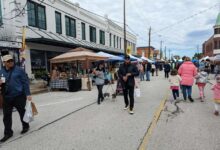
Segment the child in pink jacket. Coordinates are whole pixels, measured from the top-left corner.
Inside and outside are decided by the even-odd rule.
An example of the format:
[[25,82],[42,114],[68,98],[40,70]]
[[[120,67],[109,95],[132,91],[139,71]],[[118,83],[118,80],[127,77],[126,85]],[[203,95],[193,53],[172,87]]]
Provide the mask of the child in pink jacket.
[[217,117],[219,114],[219,109],[218,108],[220,104],[220,76],[219,74],[216,78],[216,84],[212,86],[214,87],[212,87],[214,99],[215,105],[215,112],[214,113]]

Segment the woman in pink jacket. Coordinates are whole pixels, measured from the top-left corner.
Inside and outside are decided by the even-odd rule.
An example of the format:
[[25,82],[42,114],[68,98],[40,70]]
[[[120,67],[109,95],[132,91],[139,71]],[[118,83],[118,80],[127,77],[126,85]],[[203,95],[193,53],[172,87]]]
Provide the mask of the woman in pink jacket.
[[192,86],[194,83],[194,78],[197,74],[197,69],[193,63],[192,63],[190,58],[186,56],[185,61],[180,67],[178,71],[178,73],[181,77],[182,78],[181,83],[182,89],[184,100],[186,100],[188,95],[188,99],[192,102],[194,101],[192,98]]

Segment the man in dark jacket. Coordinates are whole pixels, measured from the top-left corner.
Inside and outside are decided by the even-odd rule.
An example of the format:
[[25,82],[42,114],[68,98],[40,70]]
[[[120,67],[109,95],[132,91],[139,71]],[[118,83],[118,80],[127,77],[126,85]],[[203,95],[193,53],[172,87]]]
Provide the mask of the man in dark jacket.
[[21,131],[21,135],[22,134],[26,133],[29,129],[29,124],[23,121],[23,117],[25,112],[26,99],[30,101],[32,99],[31,97],[29,85],[29,81],[23,69],[14,65],[14,61],[12,56],[10,55],[5,55],[4,57],[3,55],[3,60],[5,67],[3,67],[0,71],[1,79],[0,81],[1,89],[3,97],[3,121],[5,129],[4,130],[4,136],[0,141],[0,142],[4,142],[8,140],[9,138],[13,136],[12,123],[12,113],[13,107],[15,107],[20,115],[20,119],[22,123],[23,130]]
[[146,68],[146,81],[150,81],[150,74],[152,67],[151,62],[150,64],[147,60],[145,63],[147,64],[145,64]]
[[169,63],[167,62],[165,62],[164,69],[165,74],[165,78],[169,78],[169,73],[171,69],[171,67]]
[[[135,113],[133,112],[134,102],[134,91],[135,81],[134,77],[139,75],[139,73],[137,67],[130,62],[130,57],[126,55],[124,64],[120,66],[118,73],[118,75],[120,79],[122,85],[124,97],[125,106],[124,110],[128,109],[129,103],[130,105],[130,109],[129,113],[131,114]],[[130,103],[128,100],[128,93],[129,95]]]

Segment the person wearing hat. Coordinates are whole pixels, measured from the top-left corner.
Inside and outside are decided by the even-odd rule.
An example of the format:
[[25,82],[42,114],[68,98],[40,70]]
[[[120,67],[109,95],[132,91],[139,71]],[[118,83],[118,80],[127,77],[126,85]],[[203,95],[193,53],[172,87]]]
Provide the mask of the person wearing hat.
[[[131,56],[126,55],[124,64],[121,65],[118,71],[118,75],[120,79],[123,90],[125,106],[124,110],[127,110],[129,107],[129,113],[132,114],[134,113],[133,109],[134,105],[134,91],[135,81],[134,77],[139,75],[139,73],[137,67],[135,65],[131,64],[130,57]],[[129,100],[128,99],[128,94],[129,96]],[[129,101],[130,100],[130,103]]]
[[29,82],[28,78],[26,74],[23,69],[17,66],[15,66],[13,58],[11,55],[4,55],[3,58],[4,67],[0,70],[1,79],[0,82],[1,87],[1,91],[3,98],[3,114],[4,132],[4,136],[0,141],[0,142],[4,142],[6,141],[13,136],[12,123],[12,111],[14,106],[18,112],[20,116],[20,121],[21,119],[23,129],[20,134],[22,134],[26,133],[29,129],[29,124],[23,121],[23,117],[25,113],[25,109],[26,101],[27,100],[31,101],[32,98],[30,93]]

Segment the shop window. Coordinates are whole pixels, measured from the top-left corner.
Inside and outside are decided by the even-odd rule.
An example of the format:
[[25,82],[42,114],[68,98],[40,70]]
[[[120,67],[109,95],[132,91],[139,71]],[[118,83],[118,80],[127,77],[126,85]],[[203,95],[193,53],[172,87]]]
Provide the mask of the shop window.
[[90,42],[92,42],[96,43],[96,28],[91,26],[90,27]]
[[111,48],[112,44],[112,34],[110,32],[109,37],[109,45]]
[[76,20],[67,16],[65,17],[66,29],[66,34],[67,36],[71,36],[76,38]]
[[100,44],[106,45],[105,44],[105,32],[101,30],[100,31]]
[[85,23],[82,22],[81,24],[82,36],[82,40],[86,40],[86,28]]
[[116,46],[116,36],[114,34],[114,40],[113,38],[114,45],[114,49]]
[[62,22],[61,13],[57,12],[55,12],[55,16],[56,26],[56,33],[62,34]]
[[28,11],[28,22],[29,26],[37,27],[38,28],[47,30],[46,29],[46,17],[45,6],[43,6],[34,2],[30,1],[29,0],[27,5]]

